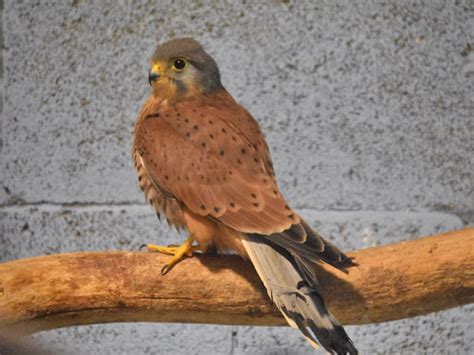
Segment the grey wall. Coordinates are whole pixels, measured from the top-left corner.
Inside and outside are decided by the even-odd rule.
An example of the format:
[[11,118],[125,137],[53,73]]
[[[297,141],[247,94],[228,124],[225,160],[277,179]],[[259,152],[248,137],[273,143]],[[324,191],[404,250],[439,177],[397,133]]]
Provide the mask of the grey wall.
[[[226,88],[258,119],[267,135],[282,192],[310,223],[346,250],[410,239],[473,224],[474,90],[473,2],[466,1],[353,2],[337,1],[302,2],[286,1],[250,2],[165,1],[147,2],[130,1],[91,3],[80,0],[56,3],[7,1],[3,7],[1,165],[0,212],[1,216],[0,261],[58,252],[106,249],[134,250],[143,242],[175,243],[183,238],[159,223],[138,189],[130,155],[133,121],[149,90],[147,80],[149,58],[156,43],[185,34],[199,40],[218,61]],[[33,341],[61,352],[87,354],[145,353],[182,354],[302,354],[312,352],[301,336],[291,329],[165,324],[120,324],[70,328],[36,334]],[[363,353],[472,353],[474,319],[472,306],[401,321],[348,328],[350,335]]]

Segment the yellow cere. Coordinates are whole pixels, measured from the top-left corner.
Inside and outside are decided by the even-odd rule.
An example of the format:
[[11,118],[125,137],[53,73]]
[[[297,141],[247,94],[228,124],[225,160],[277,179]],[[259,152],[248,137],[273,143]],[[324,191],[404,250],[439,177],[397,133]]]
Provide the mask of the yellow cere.
[[156,73],[161,73],[161,66],[160,64],[156,64],[156,63],[152,65],[151,72]]

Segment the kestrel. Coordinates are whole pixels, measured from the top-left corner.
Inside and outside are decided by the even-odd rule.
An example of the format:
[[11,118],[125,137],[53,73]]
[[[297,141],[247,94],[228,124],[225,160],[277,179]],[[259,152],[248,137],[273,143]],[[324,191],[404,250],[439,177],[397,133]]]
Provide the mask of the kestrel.
[[177,263],[195,251],[205,252],[211,248],[221,252],[235,252],[251,261],[267,290],[270,297],[292,327],[300,330],[313,346],[317,346],[316,339],[329,353],[346,354],[358,354],[356,349],[343,328],[329,312],[318,290],[319,286],[313,269],[316,261],[323,261],[337,268],[344,269],[352,265],[351,259],[309,227],[307,223],[290,208],[278,188],[268,147],[260,127],[248,111],[237,103],[221,84],[218,66],[212,57],[204,51],[200,44],[188,37],[169,41],[159,46],[152,55],[149,77],[151,93],[138,115],[134,133],[133,154],[140,187],[159,216],[164,214],[169,223],[190,233],[183,245],[166,247],[148,244],[146,249],[173,255],[161,271],[164,275]]

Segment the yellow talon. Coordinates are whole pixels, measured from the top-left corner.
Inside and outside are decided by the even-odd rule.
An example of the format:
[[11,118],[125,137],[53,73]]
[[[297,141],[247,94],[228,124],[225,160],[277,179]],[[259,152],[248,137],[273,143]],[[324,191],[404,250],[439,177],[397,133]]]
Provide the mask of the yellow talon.
[[172,268],[186,257],[191,257],[195,251],[202,251],[202,249],[199,245],[195,246],[192,245],[194,241],[193,237],[188,237],[182,245],[178,246],[173,245],[168,247],[163,246],[148,244],[144,245],[147,249],[149,251],[157,252],[169,255],[173,255],[163,267],[160,274],[164,275],[169,272]]

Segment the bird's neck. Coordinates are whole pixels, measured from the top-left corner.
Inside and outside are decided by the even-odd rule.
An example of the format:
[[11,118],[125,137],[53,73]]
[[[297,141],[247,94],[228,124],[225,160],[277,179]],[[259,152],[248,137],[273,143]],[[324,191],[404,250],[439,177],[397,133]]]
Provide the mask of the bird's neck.
[[189,88],[185,90],[181,90],[176,86],[174,87],[169,87],[165,90],[166,89],[155,88],[150,96],[149,100],[160,104],[160,106],[173,106],[189,102],[198,102],[200,101],[205,102],[211,98],[212,99],[217,98],[230,97],[230,95],[222,86],[220,89],[209,92],[204,92],[197,89]]

